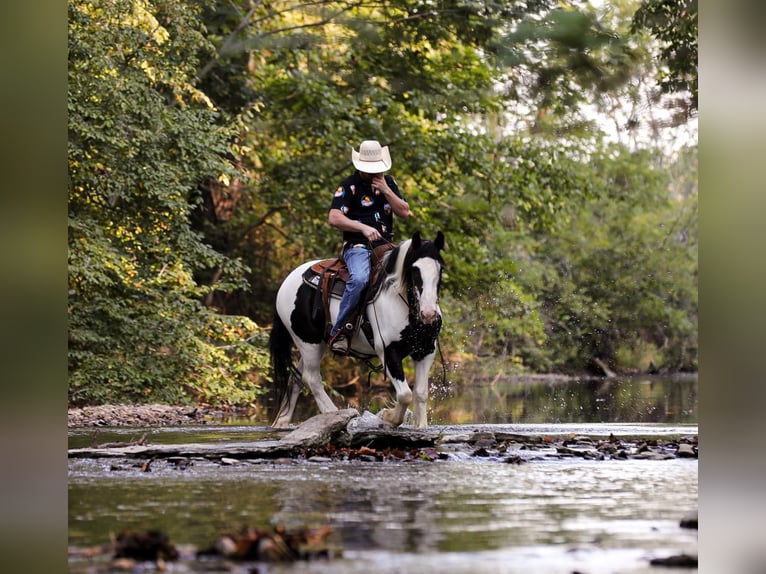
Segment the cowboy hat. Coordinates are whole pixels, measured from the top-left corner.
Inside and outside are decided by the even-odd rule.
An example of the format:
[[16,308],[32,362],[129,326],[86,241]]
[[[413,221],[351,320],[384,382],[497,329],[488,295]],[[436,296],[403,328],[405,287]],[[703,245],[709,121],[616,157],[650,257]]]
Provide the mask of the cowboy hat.
[[391,168],[392,163],[388,146],[381,147],[380,142],[373,140],[362,141],[358,152],[352,148],[352,162],[357,169],[361,172],[375,174],[387,171]]

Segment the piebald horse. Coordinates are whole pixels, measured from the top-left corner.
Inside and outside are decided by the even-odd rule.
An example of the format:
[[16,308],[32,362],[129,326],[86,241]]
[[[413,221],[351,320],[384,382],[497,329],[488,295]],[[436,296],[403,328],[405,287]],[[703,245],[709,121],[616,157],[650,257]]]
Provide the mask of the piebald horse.
[[[350,343],[350,355],[363,358],[379,358],[395,390],[397,400],[392,408],[385,408],[377,414],[387,425],[398,426],[402,424],[408,407],[413,401],[414,426],[419,429],[427,426],[428,375],[434,360],[436,343],[443,320],[438,300],[444,262],[441,253],[445,247],[445,236],[439,231],[434,241],[422,240],[419,231],[382,256],[383,276],[372,296],[365,298],[367,302],[362,310],[372,328],[372,344],[359,328]],[[302,385],[306,385],[312,392],[321,413],[337,410],[324,388],[320,371],[321,358],[328,349],[326,338],[326,317],[323,309],[315,304],[315,288],[304,281],[304,273],[317,261],[309,261],[290,272],[278,290],[274,320],[270,338],[270,348],[273,382],[277,392],[278,411],[273,426],[284,427],[290,424]],[[401,362],[408,356],[412,357],[415,367],[415,377],[413,389],[408,385]],[[329,307],[332,321],[337,317],[340,299],[332,296]],[[293,344],[301,356],[296,369],[292,363]]]

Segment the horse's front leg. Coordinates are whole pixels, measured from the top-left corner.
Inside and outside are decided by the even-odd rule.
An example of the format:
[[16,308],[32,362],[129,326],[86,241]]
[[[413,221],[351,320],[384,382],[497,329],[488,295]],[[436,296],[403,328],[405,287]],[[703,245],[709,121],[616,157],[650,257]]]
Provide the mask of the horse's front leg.
[[427,415],[428,388],[429,386],[429,375],[431,367],[436,355],[432,353],[415,362],[415,381],[413,386],[414,394],[414,424],[415,428],[424,428],[428,426]]
[[397,426],[402,425],[406,411],[412,400],[413,395],[405,376],[402,363],[402,359],[395,346],[390,346],[385,349],[384,354],[384,363],[386,368],[386,372],[395,389],[396,395],[396,405],[392,408],[386,408],[381,410],[378,415],[385,423]]

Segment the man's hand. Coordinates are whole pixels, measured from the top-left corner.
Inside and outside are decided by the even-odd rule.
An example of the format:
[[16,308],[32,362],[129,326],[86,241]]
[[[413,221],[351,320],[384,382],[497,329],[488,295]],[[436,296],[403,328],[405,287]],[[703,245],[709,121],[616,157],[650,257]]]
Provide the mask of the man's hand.
[[372,178],[371,183],[372,187],[377,189],[384,193],[391,193],[391,190],[387,184],[385,179],[384,174],[380,173],[381,174],[374,174]]
[[381,235],[377,229],[373,227],[364,225],[363,233],[368,241],[371,242],[376,241],[382,239]]
[[374,189],[378,189],[383,194],[397,216],[401,218],[408,218],[411,214],[408,203],[396,195],[386,182],[385,176],[382,174],[374,174],[371,180],[371,184]]

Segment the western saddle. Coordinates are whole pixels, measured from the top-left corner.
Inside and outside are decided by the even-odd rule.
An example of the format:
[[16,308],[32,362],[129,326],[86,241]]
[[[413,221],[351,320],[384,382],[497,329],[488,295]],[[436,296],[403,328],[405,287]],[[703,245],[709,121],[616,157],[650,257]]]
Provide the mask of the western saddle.
[[[341,255],[340,257],[327,259],[316,262],[304,272],[303,279],[305,283],[315,289],[315,295],[312,314],[312,318],[316,319],[321,308],[324,312],[325,326],[323,340],[327,341],[333,324],[330,313],[330,298],[340,299],[344,292],[346,284],[349,278],[349,271]],[[374,297],[384,274],[382,261],[385,254],[394,248],[394,244],[388,243],[374,248],[371,257],[370,280],[358,306],[353,312],[347,323],[353,325],[353,329],[345,333],[350,340],[355,332],[361,328],[371,346],[375,345],[373,341],[372,327],[364,314],[360,312]]]

